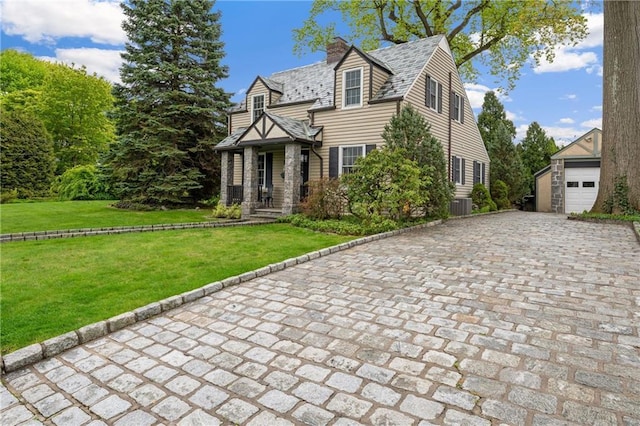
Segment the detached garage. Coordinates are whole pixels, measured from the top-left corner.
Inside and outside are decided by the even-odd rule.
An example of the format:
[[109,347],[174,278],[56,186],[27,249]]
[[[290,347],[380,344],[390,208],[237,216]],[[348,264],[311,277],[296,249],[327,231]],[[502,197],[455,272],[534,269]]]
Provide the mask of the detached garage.
[[601,130],[595,128],[559,151],[551,157],[551,164],[535,174],[536,184],[536,210],[543,212],[566,213],[587,211],[591,209],[597,196],[599,186],[601,146]]

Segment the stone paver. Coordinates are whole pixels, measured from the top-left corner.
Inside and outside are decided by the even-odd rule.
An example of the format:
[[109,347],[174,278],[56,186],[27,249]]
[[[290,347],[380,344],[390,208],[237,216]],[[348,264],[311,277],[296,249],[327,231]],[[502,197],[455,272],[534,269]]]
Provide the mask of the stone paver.
[[640,424],[640,246],[628,227],[570,221],[559,215],[514,212],[456,220],[360,245],[330,255],[328,251],[304,263],[287,261],[287,267],[231,279],[158,304],[177,307],[150,318],[146,313],[158,312],[157,304],[136,312],[143,321],[131,324],[128,313],[107,322],[118,330],[40,361],[44,348],[37,345],[24,352],[28,361],[7,355],[4,362],[19,369],[2,376],[0,391],[0,424],[157,425],[165,424],[326,425],[446,424],[455,425]]

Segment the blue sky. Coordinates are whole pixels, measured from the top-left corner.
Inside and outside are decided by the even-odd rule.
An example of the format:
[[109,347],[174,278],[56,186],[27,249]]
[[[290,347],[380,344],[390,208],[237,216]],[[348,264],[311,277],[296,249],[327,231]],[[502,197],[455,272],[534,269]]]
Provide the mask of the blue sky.
[[[602,105],[602,6],[597,4],[584,12],[588,20],[589,36],[575,48],[557,48],[555,62],[536,67],[532,64],[523,69],[523,73],[514,90],[501,97],[509,118],[513,120],[518,130],[517,140],[523,137],[530,123],[536,121],[561,144],[569,143],[594,127],[601,127]],[[108,0],[1,0],[0,7],[2,24],[1,49],[14,48],[48,60],[82,65],[112,81],[117,81],[120,56],[126,37],[120,26],[123,18],[118,1]],[[324,52],[308,53],[302,56],[294,56],[292,30],[300,25],[307,16],[311,6],[311,1],[260,1],[218,0],[213,8],[222,12],[221,21],[226,54],[223,63],[229,67],[230,77],[219,83],[225,90],[236,95],[231,99],[238,102],[257,75],[268,76],[274,72],[309,64],[324,59]],[[485,92],[500,87],[493,76],[483,73],[475,83],[466,82],[467,94],[477,117]],[[339,14],[322,17],[328,22],[334,21],[341,35],[347,35],[347,26],[341,22]]]

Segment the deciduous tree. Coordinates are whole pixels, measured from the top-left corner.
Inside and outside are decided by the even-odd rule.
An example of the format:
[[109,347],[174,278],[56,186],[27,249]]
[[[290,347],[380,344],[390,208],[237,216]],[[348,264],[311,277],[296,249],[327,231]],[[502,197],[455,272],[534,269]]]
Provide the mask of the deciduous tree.
[[125,44],[124,63],[121,69],[122,84],[115,85],[117,108],[116,114],[118,139],[108,157],[110,173],[121,198],[129,202],[153,205],[186,203],[208,198],[219,188],[219,162],[212,148],[226,135],[225,111],[229,104],[229,95],[215,85],[228,74],[227,68],[220,63],[225,54],[221,40],[220,13],[212,11],[213,0],[132,0],[121,5],[127,20],[122,25],[130,40]]
[[[555,46],[560,45],[574,45],[587,35],[585,20],[581,13],[580,4],[572,0],[558,0],[551,2],[540,0],[373,0],[314,0],[309,16],[302,26],[294,31],[295,51],[302,52],[306,46],[313,51],[322,50],[335,35],[344,36],[352,41],[360,41],[364,50],[378,48],[380,42],[401,43],[414,39],[440,34],[446,35],[460,73],[468,81],[474,80],[479,74],[473,60],[488,67],[492,74],[506,80],[510,88],[520,75],[520,69],[533,57],[537,64],[541,59],[553,60]],[[326,11],[338,11],[349,26],[352,35],[335,34],[335,23],[321,24],[323,15]]]
[[546,133],[537,122],[533,122],[527,129],[526,135],[518,146],[520,155],[527,174],[527,178],[530,192],[533,192],[535,183],[533,179],[534,174],[550,164],[551,156],[557,152],[558,148],[553,138],[546,135]]
[[640,5],[638,1],[605,1],[604,6],[603,119],[603,143],[599,191],[592,212],[625,213],[640,210],[640,73]]

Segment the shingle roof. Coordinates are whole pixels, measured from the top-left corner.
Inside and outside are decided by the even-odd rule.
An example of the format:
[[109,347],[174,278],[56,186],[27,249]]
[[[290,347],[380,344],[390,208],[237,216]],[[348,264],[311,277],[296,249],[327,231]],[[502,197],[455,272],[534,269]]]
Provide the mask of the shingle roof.
[[245,127],[241,127],[236,129],[228,136],[216,145],[216,149],[221,148],[225,148],[234,146],[238,140],[244,133],[248,129]]
[[[441,41],[443,36],[439,35],[402,44],[387,47],[371,51],[364,54],[376,64],[388,69],[393,73],[371,100],[376,101],[401,97],[405,95]],[[283,95],[272,105],[279,105],[297,102],[314,102],[311,109],[315,109],[333,106],[334,78],[334,64],[328,64],[323,61],[310,65],[274,73],[268,78],[263,78],[266,84],[273,85],[272,90],[278,90]],[[231,111],[246,110],[246,104],[243,100],[241,103],[233,107]]]

